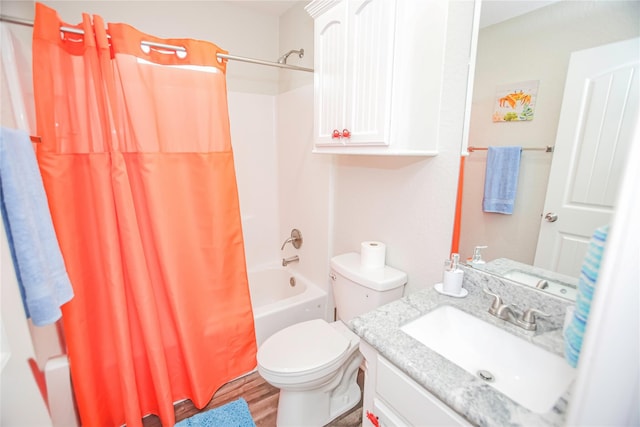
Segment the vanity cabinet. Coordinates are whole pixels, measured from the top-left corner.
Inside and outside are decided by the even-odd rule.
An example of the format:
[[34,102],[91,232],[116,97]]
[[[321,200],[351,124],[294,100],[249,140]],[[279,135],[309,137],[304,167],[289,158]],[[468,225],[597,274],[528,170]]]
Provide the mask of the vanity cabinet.
[[[471,12],[462,14],[449,9],[460,7],[447,0],[416,1],[394,0],[315,0],[305,7],[314,20],[314,152],[322,153],[433,156],[437,154],[442,124],[453,119],[442,115],[454,105],[460,105],[460,111],[464,110],[465,99],[449,99],[445,86],[454,85],[466,91],[471,36],[472,32],[474,2],[462,2]],[[461,66],[464,73],[454,71]],[[458,46],[451,39],[461,41]],[[460,27],[467,27],[461,33]]]
[[377,425],[381,427],[394,427],[436,425],[441,426],[462,426],[471,427],[472,425],[461,416],[432,394],[419,385],[378,353],[375,349],[365,342],[361,341],[360,349],[365,358],[365,378],[363,402],[363,427],[371,427]]

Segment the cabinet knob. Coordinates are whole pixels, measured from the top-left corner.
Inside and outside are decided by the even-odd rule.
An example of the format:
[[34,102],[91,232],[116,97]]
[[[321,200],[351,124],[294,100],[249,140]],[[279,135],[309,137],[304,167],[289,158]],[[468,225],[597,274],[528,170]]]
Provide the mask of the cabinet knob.
[[350,134],[351,135],[349,130],[347,129],[343,129],[342,136],[345,138],[350,138]]
[[333,139],[340,138],[342,136],[340,132],[336,129],[334,129],[332,133],[332,137]]

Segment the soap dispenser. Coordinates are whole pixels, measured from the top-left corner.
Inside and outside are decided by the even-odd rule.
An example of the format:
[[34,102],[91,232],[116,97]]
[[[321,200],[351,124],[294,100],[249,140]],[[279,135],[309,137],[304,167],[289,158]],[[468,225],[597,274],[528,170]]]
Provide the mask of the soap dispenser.
[[476,246],[474,249],[472,258],[468,259],[468,263],[475,267],[486,264],[486,263],[482,258],[481,254],[481,250],[486,248],[489,247],[485,245],[483,246]]
[[459,254],[453,253],[446,264],[446,268],[443,275],[442,292],[447,295],[460,297],[465,295],[465,291],[462,287],[464,272],[459,267]]

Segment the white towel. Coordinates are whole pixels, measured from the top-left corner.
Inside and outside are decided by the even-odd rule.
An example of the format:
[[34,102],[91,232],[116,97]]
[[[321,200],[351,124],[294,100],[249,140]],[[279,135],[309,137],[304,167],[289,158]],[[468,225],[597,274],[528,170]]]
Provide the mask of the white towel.
[[55,234],[41,177],[29,135],[23,131],[9,129],[2,127],[0,134],[0,190],[2,215],[27,316],[32,318],[33,323],[39,327],[57,321],[61,316],[60,306],[73,297],[73,292]]

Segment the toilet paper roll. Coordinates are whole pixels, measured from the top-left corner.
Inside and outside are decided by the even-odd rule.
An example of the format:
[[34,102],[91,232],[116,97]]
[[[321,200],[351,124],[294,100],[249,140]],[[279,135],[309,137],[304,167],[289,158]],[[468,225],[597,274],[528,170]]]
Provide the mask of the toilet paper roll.
[[375,241],[365,241],[361,243],[361,267],[369,269],[382,268],[385,266],[386,250],[386,246],[384,243]]

